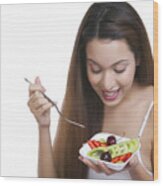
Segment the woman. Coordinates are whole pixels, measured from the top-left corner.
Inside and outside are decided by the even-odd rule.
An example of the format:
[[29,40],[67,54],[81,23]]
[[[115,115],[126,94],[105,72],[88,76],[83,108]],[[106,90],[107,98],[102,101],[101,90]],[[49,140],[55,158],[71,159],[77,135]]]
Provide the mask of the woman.
[[[65,116],[77,122],[85,124],[86,128],[84,129],[68,124],[60,117],[56,138],[52,147],[50,136],[50,110],[52,106],[41,93],[45,91],[39,78],[35,78],[35,83],[29,87],[30,97],[28,104],[38,123],[39,133],[39,158],[38,169],[39,177],[77,178],[126,179],[153,180],[153,114],[152,110],[153,106],[153,60],[149,43],[146,31],[141,19],[133,8],[126,2],[116,2],[112,3],[94,3],[87,12],[80,26],[74,47],[70,67],[66,92],[62,111]],[[142,148],[138,156],[128,163],[127,167],[122,172],[116,172],[109,169],[102,164],[96,165],[80,156],[79,157],[78,151],[84,142],[89,139],[92,135],[100,131],[104,131],[121,135],[125,132],[126,136],[131,138],[139,136],[141,141]],[[142,119],[146,116],[145,120]]]

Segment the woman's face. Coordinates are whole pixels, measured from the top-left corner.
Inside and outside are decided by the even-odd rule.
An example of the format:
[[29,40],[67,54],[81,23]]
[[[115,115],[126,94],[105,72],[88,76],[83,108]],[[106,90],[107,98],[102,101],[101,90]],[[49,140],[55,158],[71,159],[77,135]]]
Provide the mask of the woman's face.
[[86,47],[87,65],[87,71],[88,79],[91,85],[95,91],[99,96],[104,104],[107,106],[114,106],[118,105],[129,92],[131,89],[134,79],[136,67],[136,63],[133,52],[129,48],[128,44],[124,39],[120,40],[98,39],[94,39],[88,43]]

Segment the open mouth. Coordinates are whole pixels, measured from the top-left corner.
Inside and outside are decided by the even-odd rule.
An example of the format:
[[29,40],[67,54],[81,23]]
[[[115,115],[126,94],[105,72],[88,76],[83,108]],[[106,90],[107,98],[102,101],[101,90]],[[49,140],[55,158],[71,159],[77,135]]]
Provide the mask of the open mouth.
[[109,91],[103,90],[102,93],[103,98],[107,101],[112,101],[116,100],[119,94],[120,89],[118,89],[114,91]]

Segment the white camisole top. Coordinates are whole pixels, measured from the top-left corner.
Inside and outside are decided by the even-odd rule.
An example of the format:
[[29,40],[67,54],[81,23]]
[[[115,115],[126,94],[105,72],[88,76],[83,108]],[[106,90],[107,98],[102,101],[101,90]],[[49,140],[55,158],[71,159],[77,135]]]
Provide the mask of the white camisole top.
[[[107,175],[104,173],[97,173],[92,169],[89,168],[88,170],[87,179],[101,179],[108,180],[106,179],[113,180],[132,180],[132,176],[131,178],[130,174],[128,170],[126,170],[112,174],[113,175]],[[138,134],[138,136],[140,139],[142,135],[146,125],[151,111],[154,103],[152,102],[154,101],[152,101],[148,109],[144,118]],[[153,175],[153,173],[149,170],[147,168],[144,164],[141,157],[141,153],[139,149],[137,156],[138,156],[138,159],[144,169],[149,175]]]

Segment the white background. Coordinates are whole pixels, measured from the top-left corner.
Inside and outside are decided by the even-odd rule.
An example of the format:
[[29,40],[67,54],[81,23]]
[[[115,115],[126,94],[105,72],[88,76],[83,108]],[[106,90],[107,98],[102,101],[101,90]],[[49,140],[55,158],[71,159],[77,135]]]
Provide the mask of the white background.
[[[47,179],[29,179],[11,178],[4,178],[0,180],[1,182],[2,180],[3,184],[13,184],[13,182],[17,184],[18,185],[23,183],[24,184],[33,184],[37,183],[42,184],[53,184],[60,183],[64,184],[69,183],[73,185],[74,184],[81,184],[85,183],[93,185],[94,184],[96,185],[100,183],[100,184],[103,183],[104,185],[109,183],[120,184],[137,184],[137,182],[133,182],[115,181],[101,181],[101,179],[99,183],[99,180],[79,180],[81,181],[75,180],[63,180],[51,179],[53,180]],[[53,87],[54,82],[49,82],[45,79],[43,77],[43,81],[47,86],[48,87]],[[158,181],[154,183],[147,183],[149,184],[160,184],[162,183],[161,176],[161,172],[160,174],[160,181]],[[26,73],[25,75],[28,75],[29,78],[33,78],[33,74],[31,71],[31,74]],[[26,86],[22,87],[19,87],[19,91],[20,90],[23,92],[26,87]],[[14,80],[14,78],[12,81],[11,83],[11,87],[16,85]],[[21,97],[19,98],[23,100],[25,96],[27,96],[28,95],[24,93],[23,97]],[[53,94],[53,90],[52,93],[48,90],[49,95],[52,95],[54,98]],[[159,135],[161,132],[161,126],[160,124],[159,131]],[[18,74],[20,74],[24,75],[24,70],[23,72],[19,72]],[[16,111],[14,112],[23,113],[23,111]],[[32,144],[24,144],[28,146],[28,147],[32,145]],[[159,164],[161,164],[161,158],[159,158]],[[25,129],[26,131],[28,127],[27,125],[23,126],[26,127]],[[14,77],[15,79],[15,76],[19,79],[18,75],[14,75]],[[19,118],[14,117],[16,118],[13,119],[18,119],[18,122],[20,122]],[[161,84],[159,84],[160,91],[161,91]],[[36,128],[34,126],[34,131],[37,132]],[[161,64],[159,64],[159,68],[161,68],[162,70]],[[38,72],[37,68],[36,70],[35,68],[34,72]],[[52,73],[52,78],[49,78],[53,81],[53,75]],[[161,103],[161,98],[159,98],[159,103]],[[159,166],[159,170],[161,170],[161,166]],[[31,117],[29,112],[28,118],[29,117]],[[159,116],[160,122],[161,125],[161,119]],[[161,77],[161,74],[159,70],[159,74]],[[23,86],[23,79],[21,85]],[[146,184],[144,181],[142,185]],[[31,68],[27,66],[27,70],[29,68]],[[35,56],[31,56],[33,57],[38,58]],[[3,3],[7,3],[7,1],[6,1]],[[17,1],[13,1],[11,3],[15,2]],[[46,1],[41,1],[43,2],[45,3]],[[159,95],[161,95],[161,94],[159,91]],[[24,135],[24,134],[22,134],[22,138]],[[32,140],[36,140],[34,139],[29,139]],[[160,107],[159,105],[159,108],[161,111]],[[14,130],[12,127],[12,131]],[[21,131],[17,131],[15,132],[19,132]],[[26,152],[27,153],[26,156],[29,154]],[[2,2],[0,1],[2,4],[3,2]],[[42,2],[40,1],[38,1],[38,2]],[[161,36],[158,37],[161,38]],[[12,79],[12,75],[11,73],[11,75]],[[13,93],[14,95],[16,94],[14,93]],[[58,96],[57,99],[59,99]],[[22,148],[22,147],[23,146],[19,147]],[[140,181],[139,184],[141,184]],[[50,1],[53,2],[55,1]],[[47,40],[48,42],[48,37]],[[159,59],[161,56],[160,54],[160,56]],[[44,74],[43,71],[42,73]],[[36,74],[39,75],[41,74]],[[18,105],[20,106],[19,103]],[[46,181],[45,183],[43,182]],[[48,2],[50,2],[49,0]],[[37,52],[36,50],[35,52]],[[19,81],[21,81],[20,79]],[[24,125],[23,123],[22,125]],[[28,133],[24,133],[26,134]],[[159,152],[161,152],[160,150]],[[160,155],[160,153],[158,154]],[[162,156],[158,156],[160,157]],[[161,11],[160,12],[161,14]],[[32,52],[32,49],[31,50]],[[161,59],[160,60],[161,62]],[[65,72],[66,74],[66,71]],[[30,124],[31,126],[31,123]],[[161,142],[161,139],[160,140]]]
[[[32,4],[10,5],[2,5],[1,10],[2,19],[1,20],[1,74],[2,81],[1,82],[1,122],[2,145],[1,149],[2,153],[1,160],[2,164],[1,166],[2,176],[14,176],[37,177],[38,142],[38,128],[36,122],[27,105],[28,97],[28,85],[24,80],[25,77],[33,81],[35,77],[39,75],[47,91],[47,95],[57,102],[60,108],[64,96],[68,70],[73,46],[78,27],[84,14],[90,5],[90,3],[54,3],[52,4]],[[51,137],[54,138],[56,130],[58,115],[55,109],[53,107],[51,115]]]

